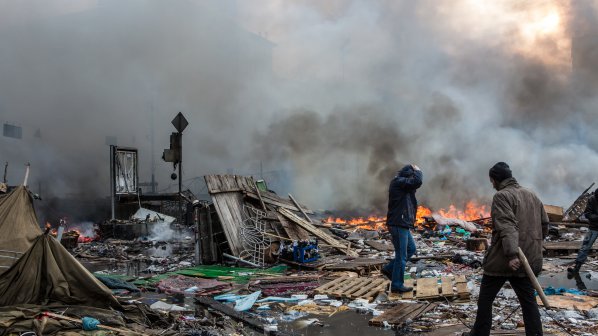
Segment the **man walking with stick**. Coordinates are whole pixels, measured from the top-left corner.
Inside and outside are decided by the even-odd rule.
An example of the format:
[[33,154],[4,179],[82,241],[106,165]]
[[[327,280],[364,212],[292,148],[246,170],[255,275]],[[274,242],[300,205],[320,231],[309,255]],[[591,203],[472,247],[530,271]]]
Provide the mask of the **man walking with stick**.
[[542,203],[534,192],[520,186],[512,174],[509,165],[503,162],[498,162],[489,171],[490,180],[497,191],[493,199],[491,211],[493,226],[491,244],[486,253],[483,263],[483,274],[478,301],[478,309],[475,323],[469,335],[483,336],[489,335],[492,323],[492,307],[495,297],[507,280],[515,292],[521,305],[525,327],[526,335],[531,336],[543,335],[542,326],[538,307],[534,294],[534,285],[526,273],[518,254],[521,249],[535,275],[539,274],[542,268],[542,241],[547,234],[549,220]]

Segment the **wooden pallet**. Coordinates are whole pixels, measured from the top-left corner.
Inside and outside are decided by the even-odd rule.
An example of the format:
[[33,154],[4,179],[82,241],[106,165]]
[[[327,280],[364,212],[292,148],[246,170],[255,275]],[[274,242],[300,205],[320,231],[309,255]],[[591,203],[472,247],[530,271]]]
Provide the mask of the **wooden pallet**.
[[405,280],[405,286],[412,287],[415,289],[410,292],[399,294],[393,293],[390,297],[391,300],[404,299],[410,300],[415,299],[422,300],[438,298],[444,297],[448,298],[452,298],[456,297],[460,299],[469,299],[470,294],[467,288],[467,281],[464,275],[460,275],[455,277],[451,276],[447,276],[430,278],[420,278],[415,280],[411,279]]
[[332,297],[354,299],[360,298],[372,302],[378,294],[387,290],[389,283],[389,281],[383,278],[359,277],[340,277],[323,285],[315,289],[315,293],[320,294],[326,294]]

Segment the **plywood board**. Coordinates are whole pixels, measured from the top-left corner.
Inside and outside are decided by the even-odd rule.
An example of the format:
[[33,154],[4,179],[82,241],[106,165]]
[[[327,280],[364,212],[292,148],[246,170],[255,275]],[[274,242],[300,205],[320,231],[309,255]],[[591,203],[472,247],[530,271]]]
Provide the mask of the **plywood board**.
[[[598,298],[587,296],[579,296],[567,293],[563,295],[551,295],[547,296],[548,302],[552,308],[572,309],[576,309],[585,312],[597,306],[598,306]],[[537,301],[539,305],[543,305],[540,298],[537,296]]]

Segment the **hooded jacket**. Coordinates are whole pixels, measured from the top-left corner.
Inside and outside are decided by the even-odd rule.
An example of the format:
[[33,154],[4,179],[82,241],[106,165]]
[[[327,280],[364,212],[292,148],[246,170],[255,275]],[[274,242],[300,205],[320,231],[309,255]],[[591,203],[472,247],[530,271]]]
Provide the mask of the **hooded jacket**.
[[598,198],[597,200],[598,194],[598,189],[597,189],[594,194],[588,200],[588,201],[584,214],[586,218],[589,222],[589,229],[592,230],[598,231]]
[[416,190],[422,185],[423,173],[419,170],[414,170],[411,165],[407,165],[400,170],[397,175],[392,180],[389,187],[389,197],[387,219],[387,225],[408,228],[413,228],[416,217],[417,201],[415,194]]
[[535,274],[539,274],[542,268],[542,241],[547,234],[549,220],[542,203],[532,190],[521,187],[515,178],[510,177],[501,182],[493,199],[491,211],[493,226],[491,245],[486,252],[483,263],[484,274],[492,276],[519,277],[526,277],[524,266],[513,272],[507,263],[518,256],[517,247],[521,248]]

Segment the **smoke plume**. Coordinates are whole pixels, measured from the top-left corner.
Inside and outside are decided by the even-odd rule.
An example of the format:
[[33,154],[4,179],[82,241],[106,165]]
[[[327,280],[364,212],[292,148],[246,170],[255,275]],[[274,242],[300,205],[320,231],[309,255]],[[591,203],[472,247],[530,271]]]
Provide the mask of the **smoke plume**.
[[507,161],[522,184],[536,190],[545,203],[568,206],[596,177],[598,138],[595,106],[598,83],[598,7],[595,0],[576,1],[554,0],[484,2],[465,0],[447,2],[338,0],[321,2],[264,0],[259,2],[172,0],[90,1],[75,6],[65,0],[42,1],[30,0],[16,2],[0,1],[0,91],[0,122],[23,127],[23,139],[0,138],[1,158],[10,162],[9,178],[13,185],[21,181],[25,162],[32,162],[31,188],[41,181],[44,194],[108,195],[108,137],[117,137],[119,145],[139,148],[141,182],[149,181],[154,171],[161,191],[175,190],[176,182],[168,179],[173,168],[159,159],[173,129],[170,120],[181,110],[190,123],[183,137],[184,185],[201,193],[202,187],[191,178],[211,173],[259,174],[260,166],[267,172],[286,171],[288,191],[312,208],[361,208],[385,211],[388,182],[404,164],[415,163],[424,171],[424,185],[418,193],[419,200],[432,207],[460,206],[472,198],[487,203],[493,194],[487,172],[496,161]]

